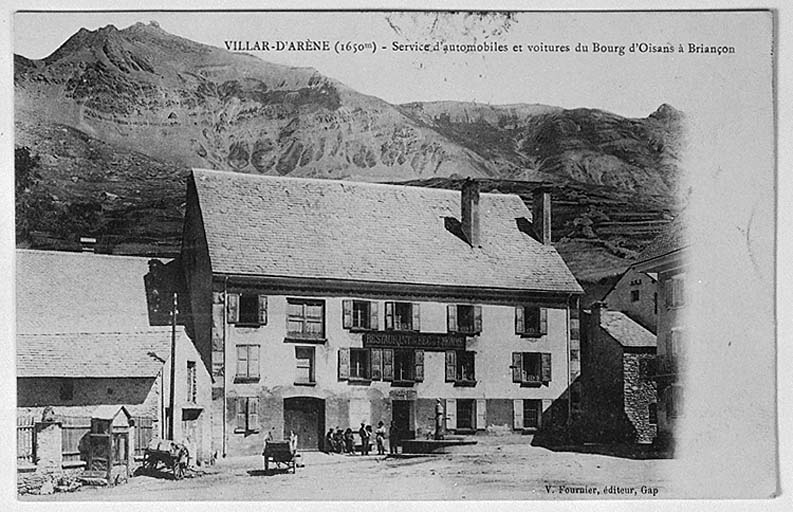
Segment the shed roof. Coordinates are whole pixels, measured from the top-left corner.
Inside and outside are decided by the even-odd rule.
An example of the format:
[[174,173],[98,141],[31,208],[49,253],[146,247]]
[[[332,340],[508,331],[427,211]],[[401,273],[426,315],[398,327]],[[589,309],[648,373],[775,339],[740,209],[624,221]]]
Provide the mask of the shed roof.
[[601,311],[601,327],[619,343],[624,347],[641,348],[653,348],[657,346],[657,336],[633,320],[624,313],[617,311]]
[[483,193],[480,197],[481,248],[473,248],[446,226],[460,218],[460,192],[408,186],[312,179],[273,177],[194,169],[193,174],[213,272],[234,275],[293,277],[465,287],[530,290],[566,293],[582,293],[581,288],[553,246],[540,243],[520,229],[521,223],[531,220],[531,213],[517,195]]

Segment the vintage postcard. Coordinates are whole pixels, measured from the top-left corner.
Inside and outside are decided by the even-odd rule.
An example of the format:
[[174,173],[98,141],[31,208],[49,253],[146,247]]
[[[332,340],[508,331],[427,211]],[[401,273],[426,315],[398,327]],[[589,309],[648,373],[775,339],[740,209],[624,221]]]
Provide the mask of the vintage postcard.
[[523,12],[519,11],[159,11],[17,11],[12,22],[15,207],[16,496],[20,502],[207,501],[665,500],[683,498],[771,498],[777,495],[775,253],[774,12],[768,11]]

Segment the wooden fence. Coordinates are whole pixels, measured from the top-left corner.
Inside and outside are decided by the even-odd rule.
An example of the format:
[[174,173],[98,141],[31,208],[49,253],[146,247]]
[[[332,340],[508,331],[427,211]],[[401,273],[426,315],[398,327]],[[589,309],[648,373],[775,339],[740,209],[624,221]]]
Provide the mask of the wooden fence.
[[35,463],[35,416],[17,416],[17,462]]
[[62,448],[63,462],[81,461],[81,441],[83,437],[90,433],[91,425],[91,417],[74,417],[64,416],[59,418],[62,423]]

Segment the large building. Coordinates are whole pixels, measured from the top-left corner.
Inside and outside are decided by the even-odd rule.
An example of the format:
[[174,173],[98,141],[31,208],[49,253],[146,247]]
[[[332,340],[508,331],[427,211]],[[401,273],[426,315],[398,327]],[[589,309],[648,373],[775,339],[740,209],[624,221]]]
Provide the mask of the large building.
[[578,373],[578,318],[570,312],[583,291],[550,242],[550,196],[538,193],[533,216],[518,196],[480,193],[476,181],[467,181],[461,192],[416,187],[246,175],[195,169],[189,179],[182,255],[197,347],[213,370],[213,440],[217,449],[228,455],[259,453],[266,431],[277,437],[296,431],[301,449],[318,449],[327,428],[394,422],[402,438],[421,437],[432,434],[437,400],[442,402],[447,430],[465,434],[490,429],[531,431],[567,421],[569,386]]
[[208,408],[211,393],[210,376],[191,340],[180,326],[173,330],[158,315],[150,306],[152,268],[159,268],[160,262],[138,257],[102,255],[92,253],[16,250],[16,340],[17,398],[18,414],[40,419],[44,408],[52,408],[57,416],[76,418],[89,417],[101,406],[124,406],[134,417],[150,420],[154,438],[171,435],[165,424],[170,418],[171,348],[172,338],[176,341],[173,437],[180,441],[189,440],[199,458],[209,457],[209,431]]
[[681,214],[639,255],[638,262],[635,266],[636,271],[658,273],[658,291],[660,300],[657,330],[657,352],[656,375],[658,399],[658,436],[660,444],[667,444],[674,439],[675,426],[682,416],[684,394],[681,373],[685,365],[686,343],[684,319],[686,300],[685,285],[688,245],[685,234],[686,224],[686,217]]

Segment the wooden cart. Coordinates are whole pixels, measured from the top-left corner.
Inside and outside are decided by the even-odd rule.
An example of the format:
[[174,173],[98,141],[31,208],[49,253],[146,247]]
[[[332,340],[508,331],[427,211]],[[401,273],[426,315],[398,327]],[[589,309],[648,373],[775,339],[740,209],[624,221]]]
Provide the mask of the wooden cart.
[[283,441],[274,441],[270,440],[266,441],[262,455],[264,459],[264,468],[265,472],[269,471],[271,461],[276,469],[282,469],[291,470],[293,474],[296,472],[297,444],[297,439],[295,435],[292,439]]
[[159,471],[161,467],[172,472],[175,479],[178,480],[182,479],[187,468],[189,457],[189,453],[187,449],[184,445],[168,440],[153,439],[145,449],[143,463],[145,471],[150,472]]

